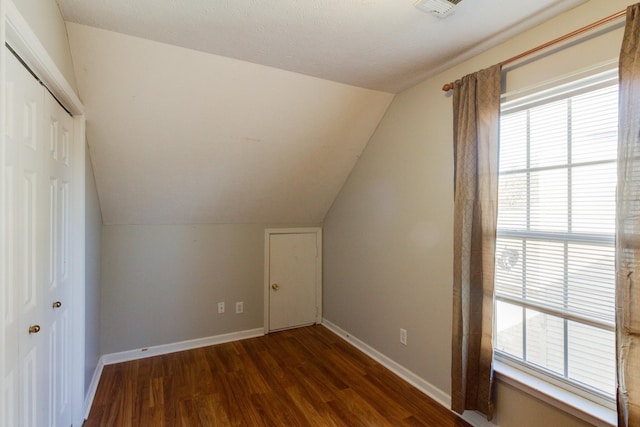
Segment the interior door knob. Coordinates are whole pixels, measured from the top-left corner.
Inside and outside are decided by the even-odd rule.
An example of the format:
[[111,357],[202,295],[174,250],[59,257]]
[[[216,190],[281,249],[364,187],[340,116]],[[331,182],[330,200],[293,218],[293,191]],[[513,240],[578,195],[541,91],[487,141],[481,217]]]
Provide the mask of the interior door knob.
[[28,328],[29,334],[38,333],[40,330],[41,329],[39,325],[33,325]]
[[57,301],[53,303],[52,306],[55,310],[55,308],[60,308],[62,305],[63,304],[59,301]]
[[277,291],[279,289],[279,285],[274,283],[275,284],[271,284],[273,285],[271,286],[273,290]]

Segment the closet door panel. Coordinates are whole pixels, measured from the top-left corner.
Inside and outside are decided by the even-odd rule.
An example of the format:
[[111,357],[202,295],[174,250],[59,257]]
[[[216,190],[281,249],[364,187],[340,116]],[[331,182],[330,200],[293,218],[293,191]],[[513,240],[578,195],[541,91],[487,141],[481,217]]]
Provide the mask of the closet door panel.
[[6,152],[4,168],[4,194],[8,205],[3,226],[9,237],[3,252],[4,258],[3,263],[7,266],[6,287],[7,299],[4,323],[7,348],[3,373],[6,383],[5,396],[12,395],[6,413],[6,425],[37,426],[53,425],[49,403],[51,334],[49,314],[46,298],[46,284],[48,280],[49,191],[44,130],[44,89],[13,55],[7,54],[7,91],[5,95],[6,119]]
[[45,295],[50,314],[48,321],[51,331],[49,360],[49,406],[51,411],[52,425],[61,426],[70,425],[71,412],[69,402],[70,354],[70,326],[69,322],[71,298],[70,263],[70,230],[69,217],[71,196],[70,192],[71,170],[70,148],[73,122],[71,117],[50,94],[46,92],[45,97],[44,112],[48,152],[46,162],[49,183],[48,202],[48,280]]
[[18,150],[21,127],[16,121],[17,100],[15,95],[16,89],[15,72],[12,68],[12,64],[8,64],[8,77],[3,98],[5,115],[4,140],[2,147],[2,207],[2,234],[4,238],[0,240],[2,258],[0,271],[2,282],[2,294],[0,299],[2,322],[3,343],[6,343],[2,361],[1,372],[4,386],[0,402],[0,425],[18,425],[20,409],[19,404],[20,379],[19,375],[18,322],[19,289],[17,286],[20,269],[18,265],[17,250],[19,237],[17,215],[17,185],[19,178]]

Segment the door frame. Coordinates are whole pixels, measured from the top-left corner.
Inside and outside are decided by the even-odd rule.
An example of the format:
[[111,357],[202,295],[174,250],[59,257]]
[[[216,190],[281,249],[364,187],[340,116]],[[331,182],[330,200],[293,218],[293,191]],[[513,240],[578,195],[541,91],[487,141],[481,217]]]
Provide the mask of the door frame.
[[304,228],[271,228],[265,229],[265,234],[264,245],[265,245],[264,258],[264,333],[269,334],[270,310],[270,240],[271,235],[286,234],[316,234],[317,255],[316,260],[316,300],[317,304],[316,315],[316,324],[322,323],[322,227],[306,227]]
[[[69,218],[71,254],[70,262],[71,286],[71,364],[70,393],[71,417],[73,425],[82,425],[84,420],[85,312],[85,149],[85,123],[84,108],[76,93],[15,5],[12,0],[0,0],[0,43],[3,47],[0,51],[0,93],[6,93],[6,55],[11,53],[4,47],[5,43],[9,45],[71,114],[73,118],[73,142],[71,150],[72,162],[71,210]],[[5,375],[4,369],[5,349],[10,348],[15,344],[6,342],[4,318],[0,316],[0,356],[0,391],[5,389],[4,379]],[[6,206],[4,190],[4,149],[0,149],[0,206]],[[5,117],[2,113],[0,128],[0,147],[5,147]],[[5,249],[4,244],[0,241],[0,271],[4,271]],[[0,276],[0,295],[5,295],[6,289],[13,284],[6,283],[5,277]],[[5,210],[0,208],[0,223],[4,223],[6,214]],[[4,298],[0,298],[0,313],[5,313]]]

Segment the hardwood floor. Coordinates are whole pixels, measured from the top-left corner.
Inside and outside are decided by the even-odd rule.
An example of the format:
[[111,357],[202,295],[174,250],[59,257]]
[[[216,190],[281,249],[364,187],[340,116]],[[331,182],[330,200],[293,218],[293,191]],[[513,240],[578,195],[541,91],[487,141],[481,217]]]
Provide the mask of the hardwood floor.
[[470,426],[455,415],[322,326],[313,326],[270,334],[256,338],[112,365],[105,365],[86,427],[103,426],[186,426],[439,426]]

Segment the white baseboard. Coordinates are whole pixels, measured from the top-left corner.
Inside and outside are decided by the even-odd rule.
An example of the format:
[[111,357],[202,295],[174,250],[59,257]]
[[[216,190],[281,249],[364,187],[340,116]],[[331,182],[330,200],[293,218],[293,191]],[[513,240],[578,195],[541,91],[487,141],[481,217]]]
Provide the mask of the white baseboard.
[[155,356],[161,355],[213,345],[256,337],[264,335],[264,328],[258,328],[249,330],[196,339],[161,345],[108,354],[102,356],[105,365],[130,361]]
[[90,411],[97,389],[104,365],[103,357],[100,357],[96,367],[90,384],[89,389],[85,397],[84,406],[84,417],[85,421],[88,418]]
[[465,411],[461,416],[457,414],[459,416],[467,422],[472,425],[478,427],[495,427],[497,425],[487,420],[485,416],[480,413],[476,411]]
[[203,347],[256,337],[264,335],[264,327],[254,329],[190,340],[138,349],[115,353],[107,354],[100,357],[98,364],[94,372],[90,386],[85,398],[84,407],[84,416],[87,420],[104,366],[112,364],[130,361],[161,355]]
[[[449,410],[451,401],[450,395],[446,393],[430,383],[404,367],[365,343],[326,319],[323,319],[322,324],[337,335],[354,346],[367,355],[378,362],[391,371]],[[455,415],[459,416],[466,421],[476,427],[496,427],[496,425],[487,421],[485,417],[476,412],[466,411],[462,416],[452,411]]]

